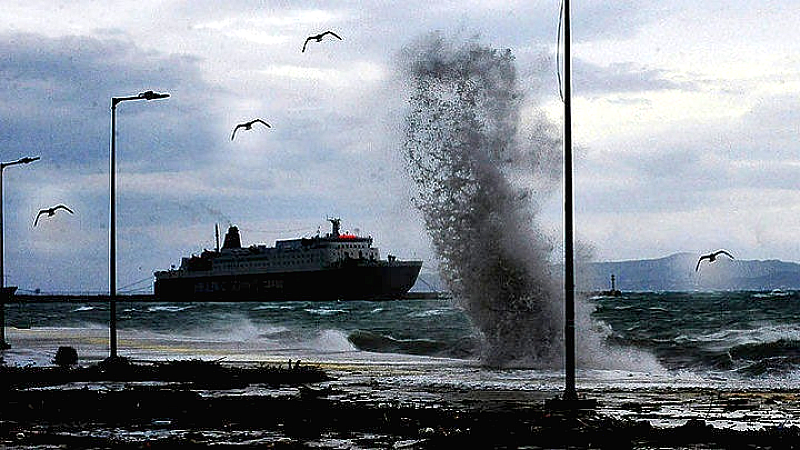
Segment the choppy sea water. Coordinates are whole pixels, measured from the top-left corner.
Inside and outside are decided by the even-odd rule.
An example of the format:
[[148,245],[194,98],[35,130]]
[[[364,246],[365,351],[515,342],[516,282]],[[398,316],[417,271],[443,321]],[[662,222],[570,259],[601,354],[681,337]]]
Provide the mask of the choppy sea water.
[[[117,305],[119,354],[136,360],[207,359],[239,364],[256,363],[284,364],[289,360],[320,365],[336,378],[335,385],[346,390],[352,398],[434,404],[444,399],[474,401],[476,394],[486,398],[523,398],[535,402],[561,393],[564,376],[560,369],[489,369],[477,361],[479,338],[465,313],[451,300],[410,300],[390,302],[352,301],[348,302],[150,303],[120,301]],[[579,346],[583,352],[595,352],[590,358],[580,357],[577,376],[579,392],[602,399],[603,411],[622,417],[642,418],[640,406],[633,412],[630,405],[647,405],[650,422],[677,425],[698,415],[719,426],[756,429],[762,426],[800,425],[800,404],[793,393],[800,390],[800,292],[687,292],[681,293],[630,293],[617,297],[596,296],[582,299],[591,318],[588,325],[579,320],[577,334],[589,326],[600,340],[593,346]],[[61,345],[75,347],[83,364],[108,357],[109,304],[86,301],[69,302],[13,303],[6,305],[6,338],[13,347],[1,355],[7,365],[48,365]],[[754,406],[745,412],[731,407],[720,393]],[[683,395],[687,390],[694,392],[690,398]]]
[[[480,341],[466,314],[451,300],[415,300],[384,302],[358,301],[340,302],[150,303],[122,301],[117,303],[119,354],[136,359],[167,359],[190,358],[280,362],[290,359],[323,363],[381,365],[408,364],[450,370],[473,370],[481,364],[475,359]],[[591,312],[592,328],[602,330],[602,345],[580,351],[626,355],[633,351],[651,356],[657,365],[645,365],[632,361],[628,367],[618,358],[580,358],[589,362],[579,369],[589,383],[614,384],[614,380],[627,386],[634,380],[652,384],[653,379],[674,384],[713,381],[721,384],[772,387],[796,386],[800,379],[800,292],[768,292],[627,293],[619,297],[597,296],[583,299]],[[6,334],[13,348],[3,355],[7,364],[48,364],[60,344],[76,347],[83,361],[99,360],[108,355],[109,304],[75,300],[71,302],[19,302],[6,305]],[[547,370],[523,376],[525,380],[559,378]],[[508,377],[509,371],[497,371],[499,375],[481,381],[491,383]],[[603,367],[607,359],[616,361]]]

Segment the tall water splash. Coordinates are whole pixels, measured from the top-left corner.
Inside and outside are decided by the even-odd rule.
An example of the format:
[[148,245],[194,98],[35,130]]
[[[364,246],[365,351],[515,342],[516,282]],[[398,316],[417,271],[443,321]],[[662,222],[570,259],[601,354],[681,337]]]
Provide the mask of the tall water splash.
[[474,42],[451,43],[439,35],[430,35],[402,52],[402,69],[410,84],[409,112],[406,118],[404,152],[409,173],[417,188],[415,203],[423,215],[426,227],[439,258],[441,275],[480,332],[484,343],[481,359],[490,366],[550,367],[561,364],[563,329],[563,307],[559,284],[551,273],[552,244],[536,223],[536,214],[543,199],[557,187],[561,176],[561,144],[556,127],[539,114],[525,131],[521,130],[520,119],[523,96],[518,83],[514,59],[510,51],[489,48]]

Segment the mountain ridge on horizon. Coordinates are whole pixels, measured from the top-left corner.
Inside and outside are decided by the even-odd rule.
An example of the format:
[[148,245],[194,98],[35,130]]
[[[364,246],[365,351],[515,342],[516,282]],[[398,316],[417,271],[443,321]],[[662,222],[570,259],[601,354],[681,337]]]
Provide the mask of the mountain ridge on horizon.
[[[593,261],[590,263],[613,263],[632,262],[651,261],[660,260],[683,257],[692,257],[696,261],[701,255],[707,253],[700,253],[685,251],[678,251],[661,257],[641,258],[634,259],[632,258],[615,260]],[[741,259],[737,258],[734,260],[741,261],[772,262],[779,262],[796,264],[800,264],[800,262],[782,260],[778,258],[762,259]]]
[[[720,257],[713,263],[704,260],[696,271],[699,254],[688,252],[678,252],[658,258],[577,263],[576,268],[576,286],[581,291],[597,291],[608,290],[611,286],[610,280],[612,273],[615,277],[615,288],[622,291],[680,291],[703,290],[747,290],[770,291],[775,289],[800,290],[800,263],[772,259],[764,260],[745,260]],[[421,274],[414,291],[445,290],[441,281],[436,273],[427,272]],[[562,273],[563,265],[557,265],[556,271]]]
[[703,289],[741,290],[800,289],[800,263],[784,261],[778,259],[758,260],[745,260],[720,257],[712,263],[705,259],[697,269],[697,262],[700,255],[687,252],[678,252],[659,258],[581,263],[577,268],[576,284],[583,290],[604,290],[610,288],[610,275],[615,275],[617,289],[626,291],[691,290]]

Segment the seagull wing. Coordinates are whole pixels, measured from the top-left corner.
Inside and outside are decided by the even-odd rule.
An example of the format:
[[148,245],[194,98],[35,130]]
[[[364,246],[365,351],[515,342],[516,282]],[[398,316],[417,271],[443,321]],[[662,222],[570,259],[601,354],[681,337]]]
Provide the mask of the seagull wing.
[[244,124],[238,124],[234,129],[231,136],[231,140],[233,141],[236,133],[238,129],[245,126]]
[[714,253],[716,254],[714,255],[723,254],[731,258],[732,259],[736,259],[730,253],[724,250],[720,250]]
[[329,34],[335,37],[340,40],[342,40],[342,38],[338,35],[335,33],[331,31],[327,31],[323,33],[319,36],[325,36],[323,35]]
[[47,210],[40,210],[37,215],[35,219],[34,226],[35,227],[37,226],[39,218],[41,215],[47,212]]
[[305,52],[306,47],[309,41],[313,39],[313,37],[308,37],[305,41],[302,48],[301,52]]
[[53,210],[62,209],[63,209],[72,214],[74,214],[74,213],[71,209],[66,206],[62,204],[60,204],[53,208]]
[[257,123],[255,122],[261,123],[267,127],[270,128],[272,127],[267,123],[261,119],[256,119],[251,122],[252,123]]
[[700,264],[702,260],[706,259],[710,259],[710,256],[712,255],[702,255],[699,259],[696,266],[696,271],[700,270],[699,269]]

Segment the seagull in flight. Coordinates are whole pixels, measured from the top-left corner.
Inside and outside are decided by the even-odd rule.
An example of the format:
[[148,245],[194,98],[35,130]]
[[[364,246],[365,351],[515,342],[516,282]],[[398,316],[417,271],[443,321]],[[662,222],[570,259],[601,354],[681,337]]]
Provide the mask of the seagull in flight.
[[238,124],[234,129],[230,140],[234,140],[235,135],[238,129],[242,128],[245,130],[251,130],[253,125],[256,123],[260,123],[264,125],[268,128],[272,128],[269,124],[262,120],[257,118],[248,122]]
[[39,211],[37,215],[34,223],[34,227],[37,226],[40,216],[47,213],[47,217],[52,217],[58,209],[63,209],[70,213],[70,214],[74,214],[74,212],[66,206],[62,204],[57,205],[48,209],[43,209]]
[[342,40],[342,38],[335,33],[331,31],[326,31],[317,35],[309,36],[305,41],[301,52],[305,52],[306,47],[309,41],[314,40],[317,42],[321,42],[323,37],[329,34],[334,37],[340,40]]
[[724,250],[719,250],[709,254],[701,256],[697,262],[696,271],[698,271],[702,260],[707,259],[709,260],[709,263],[714,262],[720,254],[724,254],[732,259],[735,259],[730,253]]

